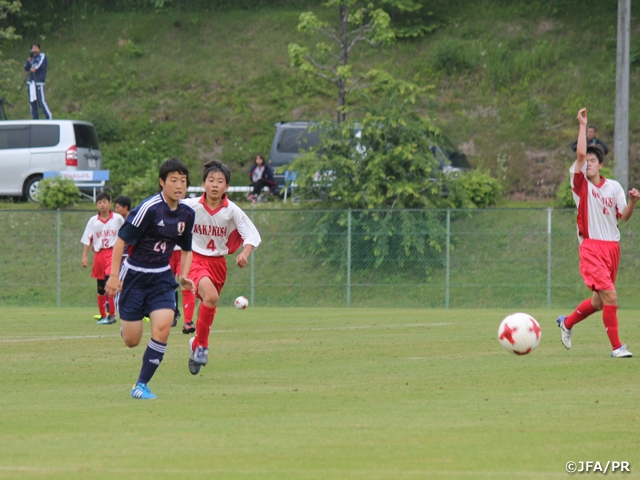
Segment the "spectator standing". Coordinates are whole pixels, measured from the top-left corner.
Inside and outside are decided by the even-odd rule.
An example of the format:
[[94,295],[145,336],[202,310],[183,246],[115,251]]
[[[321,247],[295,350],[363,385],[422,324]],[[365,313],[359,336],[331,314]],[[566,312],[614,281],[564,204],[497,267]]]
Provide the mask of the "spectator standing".
[[28,79],[28,92],[32,118],[39,119],[39,107],[42,111],[45,119],[52,119],[52,114],[45,100],[44,87],[46,79],[48,60],[46,56],[40,49],[40,44],[35,43],[31,46],[29,58],[25,61],[24,70],[29,72]]
[[[597,137],[597,131],[595,126],[591,125],[587,129],[587,133],[586,138],[587,142],[587,146],[595,145],[599,145],[603,150],[605,156],[607,155],[609,150],[606,144]],[[577,141],[572,144],[571,149],[576,152],[578,142]]]

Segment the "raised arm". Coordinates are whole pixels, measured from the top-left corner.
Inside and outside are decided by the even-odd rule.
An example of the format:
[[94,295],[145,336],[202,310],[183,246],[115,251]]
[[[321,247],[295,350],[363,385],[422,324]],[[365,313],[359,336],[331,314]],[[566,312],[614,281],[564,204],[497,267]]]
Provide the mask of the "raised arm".
[[580,172],[582,169],[586,160],[587,146],[586,140],[587,120],[587,115],[586,108],[582,108],[578,113],[577,118],[580,126],[576,150],[577,157],[576,160],[576,172]]

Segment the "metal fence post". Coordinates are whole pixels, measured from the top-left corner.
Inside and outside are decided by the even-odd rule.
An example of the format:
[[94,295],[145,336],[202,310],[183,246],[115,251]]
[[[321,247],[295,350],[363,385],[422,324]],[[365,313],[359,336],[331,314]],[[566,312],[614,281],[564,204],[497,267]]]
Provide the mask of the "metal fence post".
[[552,213],[553,209],[548,207],[547,212],[548,212],[547,219],[548,245],[547,272],[547,308],[550,309],[551,307],[551,280],[552,258]]
[[446,276],[445,303],[445,307],[449,309],[450,297],[450,240],[451,210],[447,208],[446,227]]
[[[255,306],[255,294],[254,290],[255,286],[255,277],[254,279],[255,271],[255,263],[254,259],[255,255],[255,250],[251,252],[250,259],[249,258],[250,264],[250,306]],[[251,222],[255,224],[254,218],[255,210],[251,210],[251,214],[250,216]]]
[[61,214],[60,209],[57,209],[57,223],[56,227],[57,247],[56,261],[57,275],[57,286],[56,305],[59,309],[61,305]]
[[351,290],[351,232],[352,212],[350,208],[348,211],[347,236],[347,245],[346,286],[346,305],[348,309],[350,307],[351,295],[350,288]]

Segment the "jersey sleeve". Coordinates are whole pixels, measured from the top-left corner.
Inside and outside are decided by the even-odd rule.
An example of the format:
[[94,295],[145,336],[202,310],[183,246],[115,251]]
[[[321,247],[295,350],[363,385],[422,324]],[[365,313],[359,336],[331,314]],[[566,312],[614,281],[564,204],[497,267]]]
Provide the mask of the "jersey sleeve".
[[251,245],[257,249],[261,242],[261,238],[257,229],[245,212],[238,207],[233,209],[233,220],[242,240],[243,245],[247,244]]
[[118,237],[122,238],[127,243],[131,245],[136,245],[138,241],[143,235],[146,229],[152,221],[154,217],[154,210],[150,208],[145,208],[147,203],[143,203],[138,207],[131,211],[125,222],[118,232]]
[[81,238],[81,243],[89,247],[92,243],[93,235],[92,224],[93,226],[93,218],[95,217],[91,217],[87,223],[83,234]]
[[621,185],[618,185],[618,188],[616,190],[616,212],[617,218],[621,218],[624,211],[627,205],[626,196],[625,192]]

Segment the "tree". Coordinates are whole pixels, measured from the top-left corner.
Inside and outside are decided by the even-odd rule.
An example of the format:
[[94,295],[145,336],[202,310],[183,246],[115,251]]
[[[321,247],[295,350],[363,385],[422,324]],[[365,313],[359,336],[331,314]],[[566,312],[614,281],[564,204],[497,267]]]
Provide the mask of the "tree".
[[[13,1],[9,0],[0,0],[0,49],[5,42],[22,38],[15,33],[15,28],[11,26],[6,25],[6,20],[9,14],[14,14],[20,10],[21,6],[21,2],[17,0]],[[2,51],[0,50],[0,96],[9,89],[15,76],[16,62],[12,60],[3,60],[2,55]],[[3,113],[2,105],[0,102],[0,114]]]
[[289,58],[292,66],[300,69],[302,73],[319,77],[334,84],[338,90],[337,113],[338,123],[346,119],[346,97],[353,90],[370,86],[369,82],[377,75],[374,69],[356,76],[349,62],[349,56],[352,50],[358,43],[365,42],[372,46],[392,44],[396,37],[390,26],[390,17],[385,11],[361,0],[327,0],[323,5],[330,8],[337,7],[339,15],[339,22],[337,30],[326,22],[319,20],[313,12],[305,12],[300,15],[298,30],[307,33],[319,32],[330,40],[331,44],[324,42],[317,43],[315,47],[315,55],[311,55],[308,48],[294,43],[288,45]]

